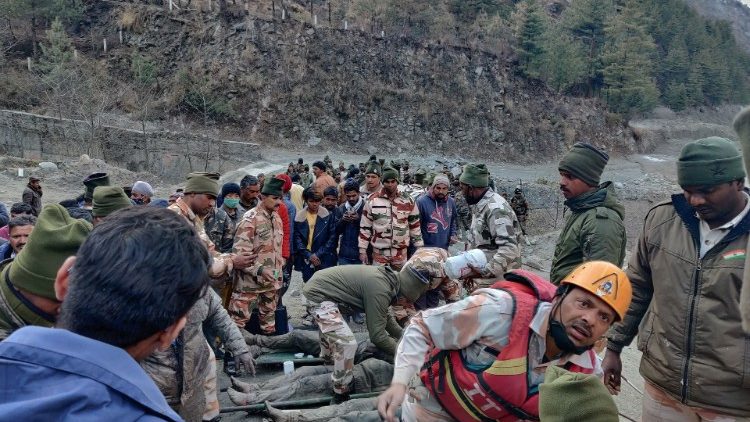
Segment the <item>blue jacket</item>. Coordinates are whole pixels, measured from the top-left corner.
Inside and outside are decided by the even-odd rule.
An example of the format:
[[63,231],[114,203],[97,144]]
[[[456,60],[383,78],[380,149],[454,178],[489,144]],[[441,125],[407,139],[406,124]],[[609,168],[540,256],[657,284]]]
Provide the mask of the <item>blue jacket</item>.
[[296,252],[294,238],[295,221],[296,213],[296,208],[289,198],[289,194],[288,193],[283,196],[283,201],[287,209],[290,225],[290,252],[292,255]]
[[3,420],[14,421],[39,421],[62,420],[91,421],[183,421],[168,405],[162,394],[150,378],[132,357],[120,348],[78,335],[67,330],[29,326],[16,331],[0,344],[0,414]]
[[321,205],[319,209],[313,235],[312,250],[307,249],[309,230],[309,226],[307,220],[307,207],[296,214],[294,222],[294,234],[295,268],[301,271],[304,266],[310,265],[304,262],[309,259],[314,252],[321,260],[321,267],[317,269],[327,268],[335,265],[337,261],[335,253],[335,229],[332,224],[332,215]]
[[416,202],[420,213],[420,225],[425,246],[435,247],[439,247],[447,250],[450,244],[450,238],[456,234],[457,214],[455,202],[453,198],[447,197],[445,201],[438,201],[433,198],[431,193],[427,193],[419,198]]
[[357,212],[359,217],[355,222],[348,222],[343,220],[343,216],[346,212],[346,204],[343,204],[336,208],[336,230],[337,238],[340,236],[339,250],[338,255],[343,258],[358,260],[359,258],[358,240],[360,231],[360,223],[364,205],[359,208]]
[[0,246],[0,261],[3,261],[10,258],[13,252],[13,250],[9,242],[6,242],[1,245]]

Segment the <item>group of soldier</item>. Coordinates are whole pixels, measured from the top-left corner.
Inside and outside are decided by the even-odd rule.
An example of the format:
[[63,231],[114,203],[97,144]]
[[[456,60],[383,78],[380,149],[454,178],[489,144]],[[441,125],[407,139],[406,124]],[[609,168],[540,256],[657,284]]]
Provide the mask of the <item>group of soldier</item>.
[[[750,207],[742,155],[731,140],[712,136],[686,144],[677,161],[677,178],[682,191],[649,211],[625,272],[624,207],[617,201],[613,183],[600,179],[610,157],[591,143],[575,143],[558,164],[559,186],[569,212],[555,247],[549,281],[522,268],[523,226],[529,207],[519,188],[510,201],[493,188],[490,173],[484,164],[465,164],[459,172],[410,172],[407,164],[370,158],[365,164],[334,169],[329,158],[306,166],[301,159],[282,174],[249,176],[220,186],[218,173],[189,173],[182,188],[165,200],[155,200],[150,184],[138,181],[128,189],[112,186],[107,175],[99,172],[85,179],[86,193],[76,200],[41,207],[41,181],[32,178],[21,199],[38,217],[26,239],[11,244],[12,255],[2,262],[0,292],[0,377],[15,380],[18,390],[3,389],[0,414],[23,421],[36,413],[53,417],[92,415],[98,419],[217,420],[219,413],[216,352],[223,352],[225,372],[255,371],[255,358],[271,349],[296,348],[320,356],[330,366],[300,370],[295,375],[254,386],[233,378],[229,396],[238,405],[278,400],[322,388],[332,390],[331,407],[303,412],[266,408],[275,421],[397,419],[420,421],[485,420],[619,420],[611,395],[620,392],[621,352],[638,334],[644,390],[643,421],[745,421],[750,418],[748,349],[749,289],[743,287],[750,230]],[[318,331],[290,330],[282,302],[294,270],[301,272],[308,324]],[[738,115],[734,125],[748,153],[750,149],[750,110]],[[366,324],[367,338],[357,339],[346,319]],[[350,400],[351,393],[376,391],[387,388],[377,399]],[[602,362],[593,349],[606,338],[606,353]],[[14,214],[7,229],[12,238],[20,227]],[[462,236],[466,248],[452,257],[450,251]]]

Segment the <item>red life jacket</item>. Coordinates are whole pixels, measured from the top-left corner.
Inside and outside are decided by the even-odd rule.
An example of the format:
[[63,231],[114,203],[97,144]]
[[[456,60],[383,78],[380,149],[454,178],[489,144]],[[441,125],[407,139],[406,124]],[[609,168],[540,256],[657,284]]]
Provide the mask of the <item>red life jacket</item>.
[[[443,408],[457,421],[501,421],[538,420],[538,389],[529,385],[528,373],[532,369],[527,357],[530,338],[533,332],[529,327],[540,302],[551,302],[557,288],[544,278],[526,270],[515,270],[506,274],[506,279],[493,283],[492,288],[505,290],[514,300],[513,317],[510,328],[508,345],[499,353],[489,348],[487,350],[498,355],[492,365],[480,372],[467,368],[460,350],[446,350],[432,349],[420,373],[420,377],[425,386],[437,399]],[[570,363],[565,368],[571,372],[592,373],[593,370]],[[596,358],[593,350],[587,350],[587,355],[593,364]]]

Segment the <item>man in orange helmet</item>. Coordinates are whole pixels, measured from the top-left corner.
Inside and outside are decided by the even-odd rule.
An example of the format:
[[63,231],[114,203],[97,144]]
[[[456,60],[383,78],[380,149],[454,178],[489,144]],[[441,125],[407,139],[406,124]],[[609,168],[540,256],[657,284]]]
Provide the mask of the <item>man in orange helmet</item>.
[[599,362],[591,347],[603,336],[613,323],[623,317],[629,306],[632,292],[630,282],[620,267],[604,261],[590,261],[579,266],[563,279],[558,289],[548,281],[528,271],[514,270],[489,288],[478,289],[464,300],[422,312],[413,317],[398,346],[391,385],[378,399],[378,411],[385,421],[394,421],[397,408],[403,403],[402,420],[436,421],[493,420],[509,421],[538,419],[538,387],[543,382],[547,366],[560,366],[572,372],[601,375]]

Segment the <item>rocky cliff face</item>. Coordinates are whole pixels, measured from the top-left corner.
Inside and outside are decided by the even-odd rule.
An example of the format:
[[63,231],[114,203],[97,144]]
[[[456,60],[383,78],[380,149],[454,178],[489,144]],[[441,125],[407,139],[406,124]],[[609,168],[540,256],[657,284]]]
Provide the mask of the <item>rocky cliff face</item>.
[[163,8],[145,5],[101,2],[101,9],[91,26],[91,31],[112,31],[125,7],[140,18],[139,30],[125,31],[123,45],[108,52],[112,71],[126,73],[133,49],[158,60],[162,66],[160,78],[167,84],[178,85],[176,74],[186,71],[193,80],[202,80],[211,87],[211,92],[227,99],[234,109],[234,124],[229,128],[242,140],[294,148],[308,146],[352,152],[384,152],[405,155],[429,151],[450,156],[496,158],[506,160],[536,161],[557,156],[575,141],[586,140],[611,151],[629,152],[639,148],[625,127],[607,121],[605,107],[597,100],[564,97],[514,75],[514,64],[509,57],[472,49],[433,44],[418,44],[403,38],[379,37],[357,31],[315,27],[299,21],[263,18],[237,13],[229,20],[196,12],[171,13]]
[[683,0],[692,7],[701,15],[708,18],[728,21],[732,24],[733,31],[739,45],[743,47],[746,51],[750,52],[750,7],[737,0]]

